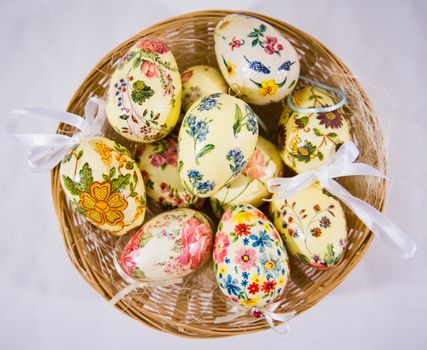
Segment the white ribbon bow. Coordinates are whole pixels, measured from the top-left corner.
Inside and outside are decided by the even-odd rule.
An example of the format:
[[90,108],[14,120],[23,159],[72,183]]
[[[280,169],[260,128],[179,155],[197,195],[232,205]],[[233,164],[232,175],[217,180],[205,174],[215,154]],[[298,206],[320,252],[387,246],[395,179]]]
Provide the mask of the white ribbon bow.
[[[96,97],[91,97],[88,101],[84,109],[84,118],[69,112],[58,111],[54,111],[42,108],[32,108],[13,111],[13,114],[6,127],[6,131],[11,134],[18,143],[31,147],[27,155],[27,161],[32,172],[43,172],[48,171],[57,165],[64,157],[69,150],[82,139],[92,137],[100,134],[106,118],[105,109],[105,101]],[[20,133],[17,132],[18,127],[24,117],[34,119],[44,117],[68,124],[81,130],[71,137],[66,135],[54,134]]]
[[374,233],[383,238],[386,237],[403,253],[403,257],[408,259],[413,257],[417,248],[415,243],[398,227],[379,211],[367,203],[353,196],[341,185],[333,179],[337,177],[360,175],[369,175],[381,177],[385,177],[381,172],[366,164],[360,163],[354,163],[360,153],[357,147],[352,141],[345,142],[328,162],[316,170],[300,174],[290,178],[273,178],[268,181],[267,185],[270,192],[274,194],[278,194],[268,201],[273,201],[291,197],[295,195],[300,191],[318,181],[321,186],[337,197],[352,210],[367,227]]
[[[227,322],[234,320],[249,313],[250,313],[256,318],[263,317],[267,322],[271,329],[272,329],[277,333],[282,335],[288,333],[289,329],[287,322],[288,321],[295,317],[296,313],[295,312],[285,313],[276,313],[275,310],[279,307],[281,303],[277,301],[277,303],[270,304],[263,307],[259,307],[245,308],[235,313],[220,317],[215,318],[214,322],[215,324]],[[278,321],[283,322],[283,328],[281,329],[274,325],[274,320]]]

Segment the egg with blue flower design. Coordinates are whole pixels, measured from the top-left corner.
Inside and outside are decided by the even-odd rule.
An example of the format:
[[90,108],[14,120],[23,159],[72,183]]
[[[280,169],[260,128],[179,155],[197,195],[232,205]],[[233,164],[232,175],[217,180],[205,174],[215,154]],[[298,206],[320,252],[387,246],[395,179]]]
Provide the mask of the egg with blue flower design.
[[251,104],[264,105],[280,101],[291,92],[295,86],[299,76],[300,66],[297,52],[289,41],[277,30],[267,23],[256,18],[239,14],[233,14],[223,18],[216,26],[214,35],[216,56],[219,67],[225,79],[230,86],[239,92],[240,97]]
[[254,151],[258,137],[258,126],[257,117],[249,106],[242,100],[223,93],[216,93],[206,96],[193,103],[185,115],[179,134],[178,165],[181,180],[185,189],[191,194],[203,198],[211,196],[225,186],[231,183],[243,170]]
[[290,274],[288,255],[279,234],[273,225],[261,211],[251,205],[240,205],[232,207],[228,207],[221,218],[215,238],[213,254],[215,275],[221,290],[231,301],[246,307],[261,307],[278,299],[284,293]]

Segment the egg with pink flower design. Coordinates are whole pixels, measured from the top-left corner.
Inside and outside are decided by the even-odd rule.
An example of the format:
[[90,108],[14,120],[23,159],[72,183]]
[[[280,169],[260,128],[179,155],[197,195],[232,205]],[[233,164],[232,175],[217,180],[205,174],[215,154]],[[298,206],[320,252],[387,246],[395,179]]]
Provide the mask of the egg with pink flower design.
[[125,274],[137,280],[145,282],[172,282],[189,274],[204,264],[212,254],[213,230],[209,220],[203,213],[188,208],[180,208],[159,214],[141,227],[130,240],[124,249],[121,258],[121,266]]
[[263,137],[259,136],[257,142],[254,152],[240,175],[230,184],[222,188],[210,198],[211,206],[216,216],[220,218],[226,207],[230,205],[246,204],[250,204],[257,207],[264,203],[263,199],[268,198],[272,195],[268,190],[267,185],[267,181],[272,178],[281,176],[283,171],[283,163],[281,159],[280,154],[275,145]]
[[180,179],[178,167],[178,156],[177,149],[178,143],[176,135],[168,135],[166,138],[149,144],[142,144],[138,145],[136,152],[135,160],[140,170],[145,183],[147,196],[159,203],[165,208],[170,209],[179,207],[198,208],[203,204],[203,199],[189,193],[182,184]]
[[213,251],[214,269],[217,281],[221,290],[227,298],[236,303],[248,307],[261,307],[278,299],[284,293],[290,274],[288,255],[279,234],[273,225],[261,211],[251,205],[242,204],[242,205],[228,207],[224,213],[218,226]]
[[166,43],[159,39],[151,38],[143,38],[135,43],[120,60],[111,78],[106,100],[106,113],[111,126],[121,135],[133,141],[148,143],[159,140],[169,134],[177,123],[180,112],[182,87],[180,76],[175,58]]
[[298,55],[295,49],[282,33],[269,24],[254,17],[240,14],[231,14],[221,19],[217,25],[214,32],[215,50],[218,65],[225,79],[232,89],[236,91],[242,99],[251,104],[262,105],[278,102],[288,95],[295,86],[299,77],[300,67]]

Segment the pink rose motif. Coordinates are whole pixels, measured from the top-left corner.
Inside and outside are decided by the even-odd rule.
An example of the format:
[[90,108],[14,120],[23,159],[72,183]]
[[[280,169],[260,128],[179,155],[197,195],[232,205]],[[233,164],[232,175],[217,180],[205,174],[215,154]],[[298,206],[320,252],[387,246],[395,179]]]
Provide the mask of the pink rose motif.
[[140,238],[143,233],[143,229],[140,229],[131,239],[125,247],[122,254],[121,260],[121,264],[123,269],[125,273],[132,277],[132,270],[136,265],[134,258],[135,257],[137,257],[139,248]]
[[149,79],[158,77],[158,71],[156,66],[154,63],[144,60],[142,64],[141,65],[141,70],[145,75]]
[[223,232],[218,232],[216,235],[214,253],[214,258],[215,262],[220,263],[224,261],[225,257],[227,254],[227,248],[230,244],[229,237]]
[[260,179],[266,177],[268,174],[266,170],[266,158],[264,153],[261,149],[257,148],[256,148],[252,156],[246,166],[243,170],[242,172],[250,178],[255,179]]
[[182,265],[186,265],[190,263],[190,269],[193,270],[203,263],[209,255],[211,250],[213,233],[211,227],[206,223],[202,222],[196,218],[190,218],[184,225],[182,231],[182,251],[179,257],[178,255],[178,260]]
[[266,53],[271,55],[275,53],[279,54],[280,55],[279,51],[281,51],[283,50],[283,46],[280,44],[276,44],[278,43],[278,39],[275,37],[267,36],[264,42],[265,46],[264,50],[265,50]]
[[227,221],[231,218],[232,214],[230,210],[231,209],[226,209],[221,219],[221,221]]
[[188,82],[191,78],[193,74],[193,70],[189,70],[187,71],[183,73],[182,72],[181,78],[181,82],[184,83]]
[[242,248],[236,251],[235,262],[240,268],[241,270],[246,271],[250,270],[255,264],[257,260],[256,252],[254,249],[250,248]]
[[149,156],[151,165],[152,165],[155,167],[160,167],[166,163],[166,159],[160,154],[153,154]]
[[142,169],[141,174],[143,178],[144,183],[148,182],[150,179],[150,177],[147,171],[143,170]]
[[152,53],[161,54],[167,53],[169,50],[168,46],[162,41],[158,39],[142,39],[136,43],[136,47]]
[[162,192],[165,192],[169,190],[169,185],[166,183],[162,182],[160,185],[160,188]]

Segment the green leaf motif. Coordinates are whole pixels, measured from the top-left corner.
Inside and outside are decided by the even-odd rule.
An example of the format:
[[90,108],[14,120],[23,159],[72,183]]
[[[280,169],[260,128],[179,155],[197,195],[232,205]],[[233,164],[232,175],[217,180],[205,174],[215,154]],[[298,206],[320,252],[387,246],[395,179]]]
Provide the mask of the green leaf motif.
[[116,178],[111,180],[112,187],[111,188],[111,192],[114,193],[119,191],[120,190],[124,190],[129,183],[131,178],[131,175],[129,174],[125,175],[120,175]]
[[154,95],[154,92],[151,87],[147,85],[142,81],[138,80],[133,83],[132,88],[131,97],[134,102],[141,105],[148,99]]
[[116,168],[114,167],[110,169],[109,173],[109,177],[112,178],[113,178],[116,172]]
[[326,252],[324,256],[324,261],[327,266],[334,265],[335,263],[336,258],[335,251],[334,247],[332,243],[328,243]]
[[130,116],[131,115],[127,115],[123,114],[118,117],[123,120],[127,120]]
[[258,39],[255,39],[253,40],[251,46],[252,44],[252,47],[256,46],[258,43]]
[[80,190],[79,188],[69,176],[67,176],[63,175],[63,182],[66,189],[73,195],[79,195],[81,191]]
[[233,131],[234,137],[238,137],[236,136],[240,133],[242,125],[243,115],[241,110],[239,106],[236,103],[235,115],[233,127]]
[[323,133],[317,128],[313,128],[313,130],[316,136],[323,136]]
[[197,153],[196,157],[198,158],[202,157],[213,150],[214,150],[215,146],[216,145],[211,144],[207,144],[202,148],[200,152]]
[[182,168],[184,164],[184,163],[181,159],[179,162],[178,168],[179,172],[181,172]]
[[324,158],[324,157],[323,153],[319,151],[318,153],[318,157],[321,162]]
[[330,138],[336,138],[337,136],[337,134],[332,132],[330,133],[329,133],[326,135]]
[[90,187],[94,180],[92,174],[92,169],[90,168],[88,163],[86,162],[83,166],[81,170],[79,171],[80,183],[79,188],[80,186],[81,191],[88,192],[90,191]]

